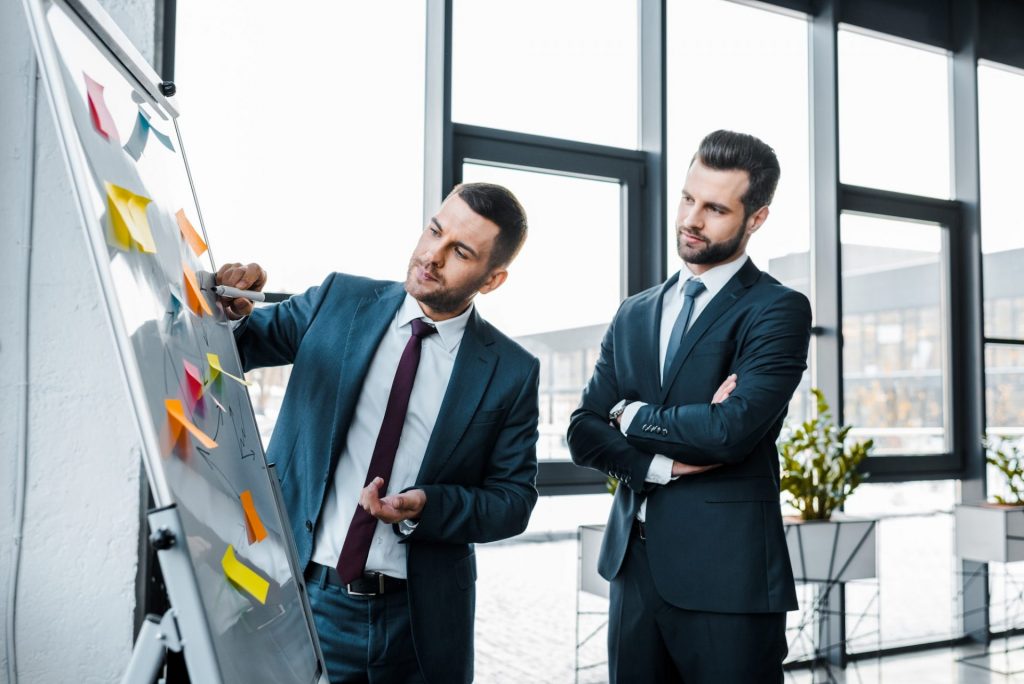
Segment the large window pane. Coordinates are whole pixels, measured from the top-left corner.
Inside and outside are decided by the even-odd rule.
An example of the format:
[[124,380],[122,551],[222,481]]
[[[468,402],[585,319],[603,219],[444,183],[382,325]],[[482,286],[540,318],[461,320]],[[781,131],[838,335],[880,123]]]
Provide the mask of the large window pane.
[[[809,170],[808,33],[807,20],[722,0],[689,0],[667,4],[667,127],[668,149],[667,208],[668,224],[667,273],[675,273],[682,264],[678,256],[674,223],[679,199],[690,162],[703,136],[719,128],[754,134],[774,148],[783,171],[766,225],[752,238],[746,250],[755,264],[787,285],[810,296],[809,269],[810,219]],[[788,411],[791,421],[809,418],[807,395],[811,374],[806,372]]]
[[579,405],[580,395],[594,367],[602,337],[621,300],[621,192],[619,184],[522,170],[467,164],[463,165],[464,182],[485,181],[503,184],[514,192],[526,208],[530,229],[524,249],[509,269],[509,279],[498,291],[476,298],[480,313],[503,332],[513,336],[541,360],[540,395],[540,439],[537,456],[543,459],[569,459],[565,437],[570,413]]
[[840,177],[844,183],[948,199],[951,190],[949,134],[949,60],[946,54],[929,49],[913,47],[847,30],[840,30],[838,37],[838,69],[840,136]]
[[[176,73],[182,116],[181,125],[212,251],[218,261],[257,261],[268,270],[267,290],[296,293],[318,283],[332,270],[374,277],[403,280],[408,259],[422,228],[425,3],[413,3],[398,13],[385,4],[317,2],[298,13],[293,6],[220,1],[179,3],[177,12]],[[255,414],[265,444],[272,433],[290,371],[290,367],[261,369],[249,374]],[[366,31],[365,26],[386,26],[388,31]]]
[[[755,263],[795,289],[810,295],[808,258],[810,217],[807,24],[805,20],[722,0],[691,0],[667,5],[668,208],[669,225],[668,272],[672,273],[681,268],[676,246],[674,222],[680,194],[691,160],[702,138],[713,130],[728,129],[755,135],[775,149],[783,174],[765,227],[749,242],[748,251]],[[728,27],[728,39],[723,38],[722,27]]]
[[877,531],[878,580],[851,582],[846,587],[847,626],[851,640],[848,646],[851,652],[862,652],[954,638],[957,620],[955,561],[953,553],[953,521],[950,512],[956,497],[954,481],[944,481],[883,484],[863,484],[847,501],[843,511],[854,517],[881,517]]
[[987,430],[989,434],[1010,437],[1024,437],[1024,346],[991,344],[986,346],[985,361],[985,378]]
[[979,85],[979,100],[983,262],[985,305],[985,333],[991,337],[1024,339],[1024,281],[1020,277],[1020,267],[1024,260],[1024,233],[1020,229],[1020,161],[1024,156],[1024,130],[1021,126],[1021,114],[1024,110],[1024,74],[990,66],[981,66],[978,71]]
[[638,142],[638,58],[638,9],[635,1],[627,0],[455,0],[453,9],[452,118],[457,122],[636,149]]
[[854,426],[853,436],[875,439],[874,456],[940,453],[948,450],[947,407],[947,374],[948,306],[944,273],[941,263],[942,227],[937,225],[844,214],[841,219],[843,322],[844,421]]
[[[425,3],[411,3],[399,12],[386,3],[310,3],[301,11],[288,4],[255,4],[238,0],[178,3],[176,71],[184,137],[214,255],[220,261],[258,261],[269,270],[268,289],[296,292],[321,281],[328,272],[336,270],[383,278],[403,278],[408,258],[422,227],[422,217]],[[365,28],[387,26],[387,31]]]

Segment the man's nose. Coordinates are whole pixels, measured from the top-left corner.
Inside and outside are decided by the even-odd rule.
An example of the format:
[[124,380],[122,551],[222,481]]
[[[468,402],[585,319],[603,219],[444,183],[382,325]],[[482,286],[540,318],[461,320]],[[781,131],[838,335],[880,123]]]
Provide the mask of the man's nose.
[[689,230],[698,230],[703,227],[700,218],[700,213],[695,205],[691,207],[683,207],[680,211],[680,220],[678,225]]

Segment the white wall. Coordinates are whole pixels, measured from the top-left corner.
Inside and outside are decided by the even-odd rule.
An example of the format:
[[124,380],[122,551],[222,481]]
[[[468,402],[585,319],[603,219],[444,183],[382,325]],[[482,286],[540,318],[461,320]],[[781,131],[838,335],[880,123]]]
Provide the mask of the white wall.
[[[19,415],[24,365],[28,359],[28,450],[24,529],[15,615],[16,661],[19,682],[106,682],[119,680],[131,653],[140,517],[140,464],[136,450],[140,443],[127,413],[128,399],[120,377],[113,339],[98,297],[98,287],[70,191],[70,178],[56,136],[53,118],[41,81],[36,94],[32,48],[20,1],[0,1],[0,207],[0,591],[0,615],[9,616],[12,607],[8,599],[14,543],[15,487],[23,417]],[[153,62],[158,0],[100,0],[139,50]],[[8,652],[0,645],[0,682],[8,682]],[[32,228],[30,255],[22,235],[30,221]],[[27,300],[30,324],[25,346],[24,307]],[[0,626],[0,642],[8,643],[6,619]],[[28,289],[25,280],[30,258],[31,278]],[[33,99],[39,94],[33,123]]]

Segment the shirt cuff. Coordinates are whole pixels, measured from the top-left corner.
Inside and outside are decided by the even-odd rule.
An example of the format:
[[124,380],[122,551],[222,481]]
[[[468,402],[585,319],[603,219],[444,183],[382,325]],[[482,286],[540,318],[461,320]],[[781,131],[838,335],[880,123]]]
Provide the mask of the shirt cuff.
[[408,519],[403,519],[398,524],[398,530],[402,535],[407,536],[411,534],[415,530],[419,523],[419,521],[415,521]]
[[663,485],[673,480],[672,474],[673,460],[663,455],[655,454],[646,474],[645,481],[649,483]]
[[236,330],[247,320],[248,316],[245,316],[241,318],[236,320],[229,320],[230,327],[232,331]]
[[625,408],[620,418],[620,429],[623,435],[627,435],[628,428],[635,417],[640,408],[641,408],[647,404],[644,402],[630,402]]

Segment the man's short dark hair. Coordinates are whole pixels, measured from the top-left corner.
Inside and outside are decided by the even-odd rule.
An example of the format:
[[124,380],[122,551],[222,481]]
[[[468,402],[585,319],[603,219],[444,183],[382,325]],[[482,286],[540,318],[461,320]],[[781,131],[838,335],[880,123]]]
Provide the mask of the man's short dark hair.
[[771,204],[781,172],[779,163],[773,148],[752,135],[725,130],[718,130],[709,134],[703,139],[693,160],[699,159],[703,165],[716,170],[740,170],[748,172],[749,186],[741,200],[744,206],[744,220],[762,207]]
[[458,195],[477,214],[499,226],[499,232],[489,262],[490,267],[506,266],[513,261],[524,243],[527,235],[527,218],[523,207],[513,193],[506,188],[496,184],[479,182],[458,184],[449,195]]

